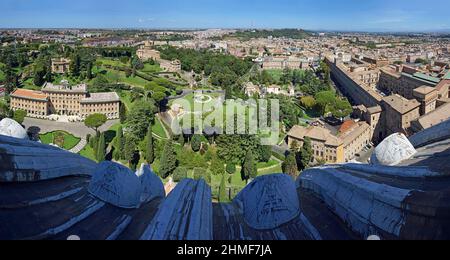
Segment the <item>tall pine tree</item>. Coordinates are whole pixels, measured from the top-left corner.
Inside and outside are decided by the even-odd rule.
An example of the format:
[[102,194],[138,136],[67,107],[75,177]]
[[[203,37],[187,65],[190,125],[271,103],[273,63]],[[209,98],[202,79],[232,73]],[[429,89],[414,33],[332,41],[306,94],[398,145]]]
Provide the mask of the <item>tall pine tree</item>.
[[253,154],[250,150],[246,155],[242,169],[242,179],[247,181],[251,178],[256,178],[258,173],[257,170],[257,165],[254,158]]
[[229,199],[227,195],[226,182],[226,175],[224,174],[223,173],[219,189],[219,202],[224,203],[229,201]]
[[146,139],[146,149],[145,158],[148,164],[152,164],[153,163],[155,159],[154,146],[153,136],[152,125],[150,124],[148,128]]
[[115,142],[114,159],[117,161],[123,158],[124,157],[123,154],[124,146],[125,142],[123,134],[123,129],[120,125],[117,131]]
[[191,147],[194,152],[196,152],[200,151],[201,147],[201,136],[197,134],[193,135],[191,142]]
[[301,164],[301,168],[302,170],[307,168],[309,167],[309,163],[312,161],[313,157],[313,153],[311,144],[311,140],[309,138],[305,138],[303,146],[300,151]]
[[133,138],[129,136],[128,135],[125,139],[124,149],[123,154],[124,158],[123,159],[127,161],[130,165],[131,168],[133,168],[133,162],[135,158],[136,148],[136,140]]
[[175,152],[172,140],[169,140],[166,144],[164,148],[164,150],[161,156],[160,165],[160,169],[159,173],[161,177],[165,179],[166,178],[176,169],[177,165],[176,152]]
[[100,136],[97,147],[96,158],[98,162],[101,162],[105,160],[106,152],[106,148],[105,137],[103,133]]
[[127,116],[127,110],[125,104],[121,103],[123,104],[120,105],[119,112],[120,123],[123,124],[126,122]]
[[282,165],[282,167],[283,173],[284,173],[293,177],[296,177],[298,173],[298,168],[296,160],[296,156],[295,153],[291,152],[286,158]]

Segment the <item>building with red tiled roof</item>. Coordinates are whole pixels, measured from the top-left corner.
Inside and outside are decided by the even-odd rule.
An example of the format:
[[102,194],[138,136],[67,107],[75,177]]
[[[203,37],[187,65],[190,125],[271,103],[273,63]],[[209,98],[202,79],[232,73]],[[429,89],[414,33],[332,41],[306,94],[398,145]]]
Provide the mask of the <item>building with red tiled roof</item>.
[[117,93],[113,92],[88,94],[87,85],[83,84],[75,86],[68,86],[68,84],[56,85],[47,82],[42,89],[42,91],[38,91],[23,89],[16,89],[11,95],[11,109],[15,111],[18,110],[23,110],[27,112],[27,116],[38,118],[45,118],[49,115],[54,114],[73,116],[78,116],[81,120],[92,114],[97,113],[106,115],[108,119],[115,119],[119,118],[120,99]]
[[28,116],[42,118],[48,115],[48,103],[49,99],[43,92],[23,89],[16,89],[11,95],[11,109],[16,110],[22,110],[26,111]]

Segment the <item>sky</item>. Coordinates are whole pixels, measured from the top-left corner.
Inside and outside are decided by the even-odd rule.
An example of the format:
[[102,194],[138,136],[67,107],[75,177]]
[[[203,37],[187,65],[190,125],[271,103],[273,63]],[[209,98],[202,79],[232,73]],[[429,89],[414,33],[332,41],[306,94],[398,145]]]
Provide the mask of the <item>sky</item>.
[[202,28],[301,28],[311,30],[370,31],[433,31],[450,30],[450,0],[445,0],[0,0],[0,28],[153,28],[179,28],[183,29]]

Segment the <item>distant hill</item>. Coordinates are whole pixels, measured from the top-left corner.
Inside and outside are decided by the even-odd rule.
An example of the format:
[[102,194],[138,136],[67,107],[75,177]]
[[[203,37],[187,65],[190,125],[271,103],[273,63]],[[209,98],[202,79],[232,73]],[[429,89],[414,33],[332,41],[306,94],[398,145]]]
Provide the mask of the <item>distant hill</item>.
[[247,40],[255,38],[268,38],[266,37],[283,38],[281,37],[296,39],[303,39],[308,37],[312,34],[304,30],[298,29],[280,29],[268,30],[264,29],[266,30],[246,30],[238,31],[230,35],[227,36],[230,37],[236,37],[241,39],[242,40]]

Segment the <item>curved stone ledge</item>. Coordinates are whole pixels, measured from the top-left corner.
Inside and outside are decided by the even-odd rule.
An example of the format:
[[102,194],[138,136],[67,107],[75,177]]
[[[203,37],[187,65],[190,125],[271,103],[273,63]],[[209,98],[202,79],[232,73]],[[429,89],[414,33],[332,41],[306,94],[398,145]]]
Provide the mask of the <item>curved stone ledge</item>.
[[213,226],[212,222],[213,216],[211,196],[211,190],[204,180],[197,181],[189,179],[184,179],[169,195],[160,206],[156,215],[141,237],[141,240],[213,240]]
[[438,177],[445,176],[444,174],[438,173],[433,171],[427,167],[422,167],[394,166],[368,165],[362,164],[350,163],[348,164],[339,165],[340,168],[350,170],[362,172],[370,174],[390,176],[404,177],[413,178]]
[[4,136],[0,136],[0,182],[24,182],[39,181],[74,175],[84,175],[91,176],[95,169],[96,163],[90,160],[63,150],[31,141],[12,138]]
[[432,143],[438,142],[446,139],[450,139],[450,120],[449,120],[437,125],[416,134],[409,138],[410,141],[414,147],[418,148],[429,144]]
[[300,206],[294,180],[289,176],[282,174],[263,176],[257,178],[241,191],[235,199],[234,202],[241,205],[244,215],[245,220],[250,227],[259,230],[273,229],[289,222],[298,217],[300,213]]
[[405,219],[403,203],[406,198],[411,194],[411,190],[402,189],[377,183],[361,178],[352,175],[333,167],[324,167],[307,170],[301,174],[297,181],[297,187],[313,192],[319,198],[324,201],[331,210],[336,214],[355,232],[364,237],[376,234],[381,235],[385,233],[393,237],[399,237],[401,230],[405,223]]

